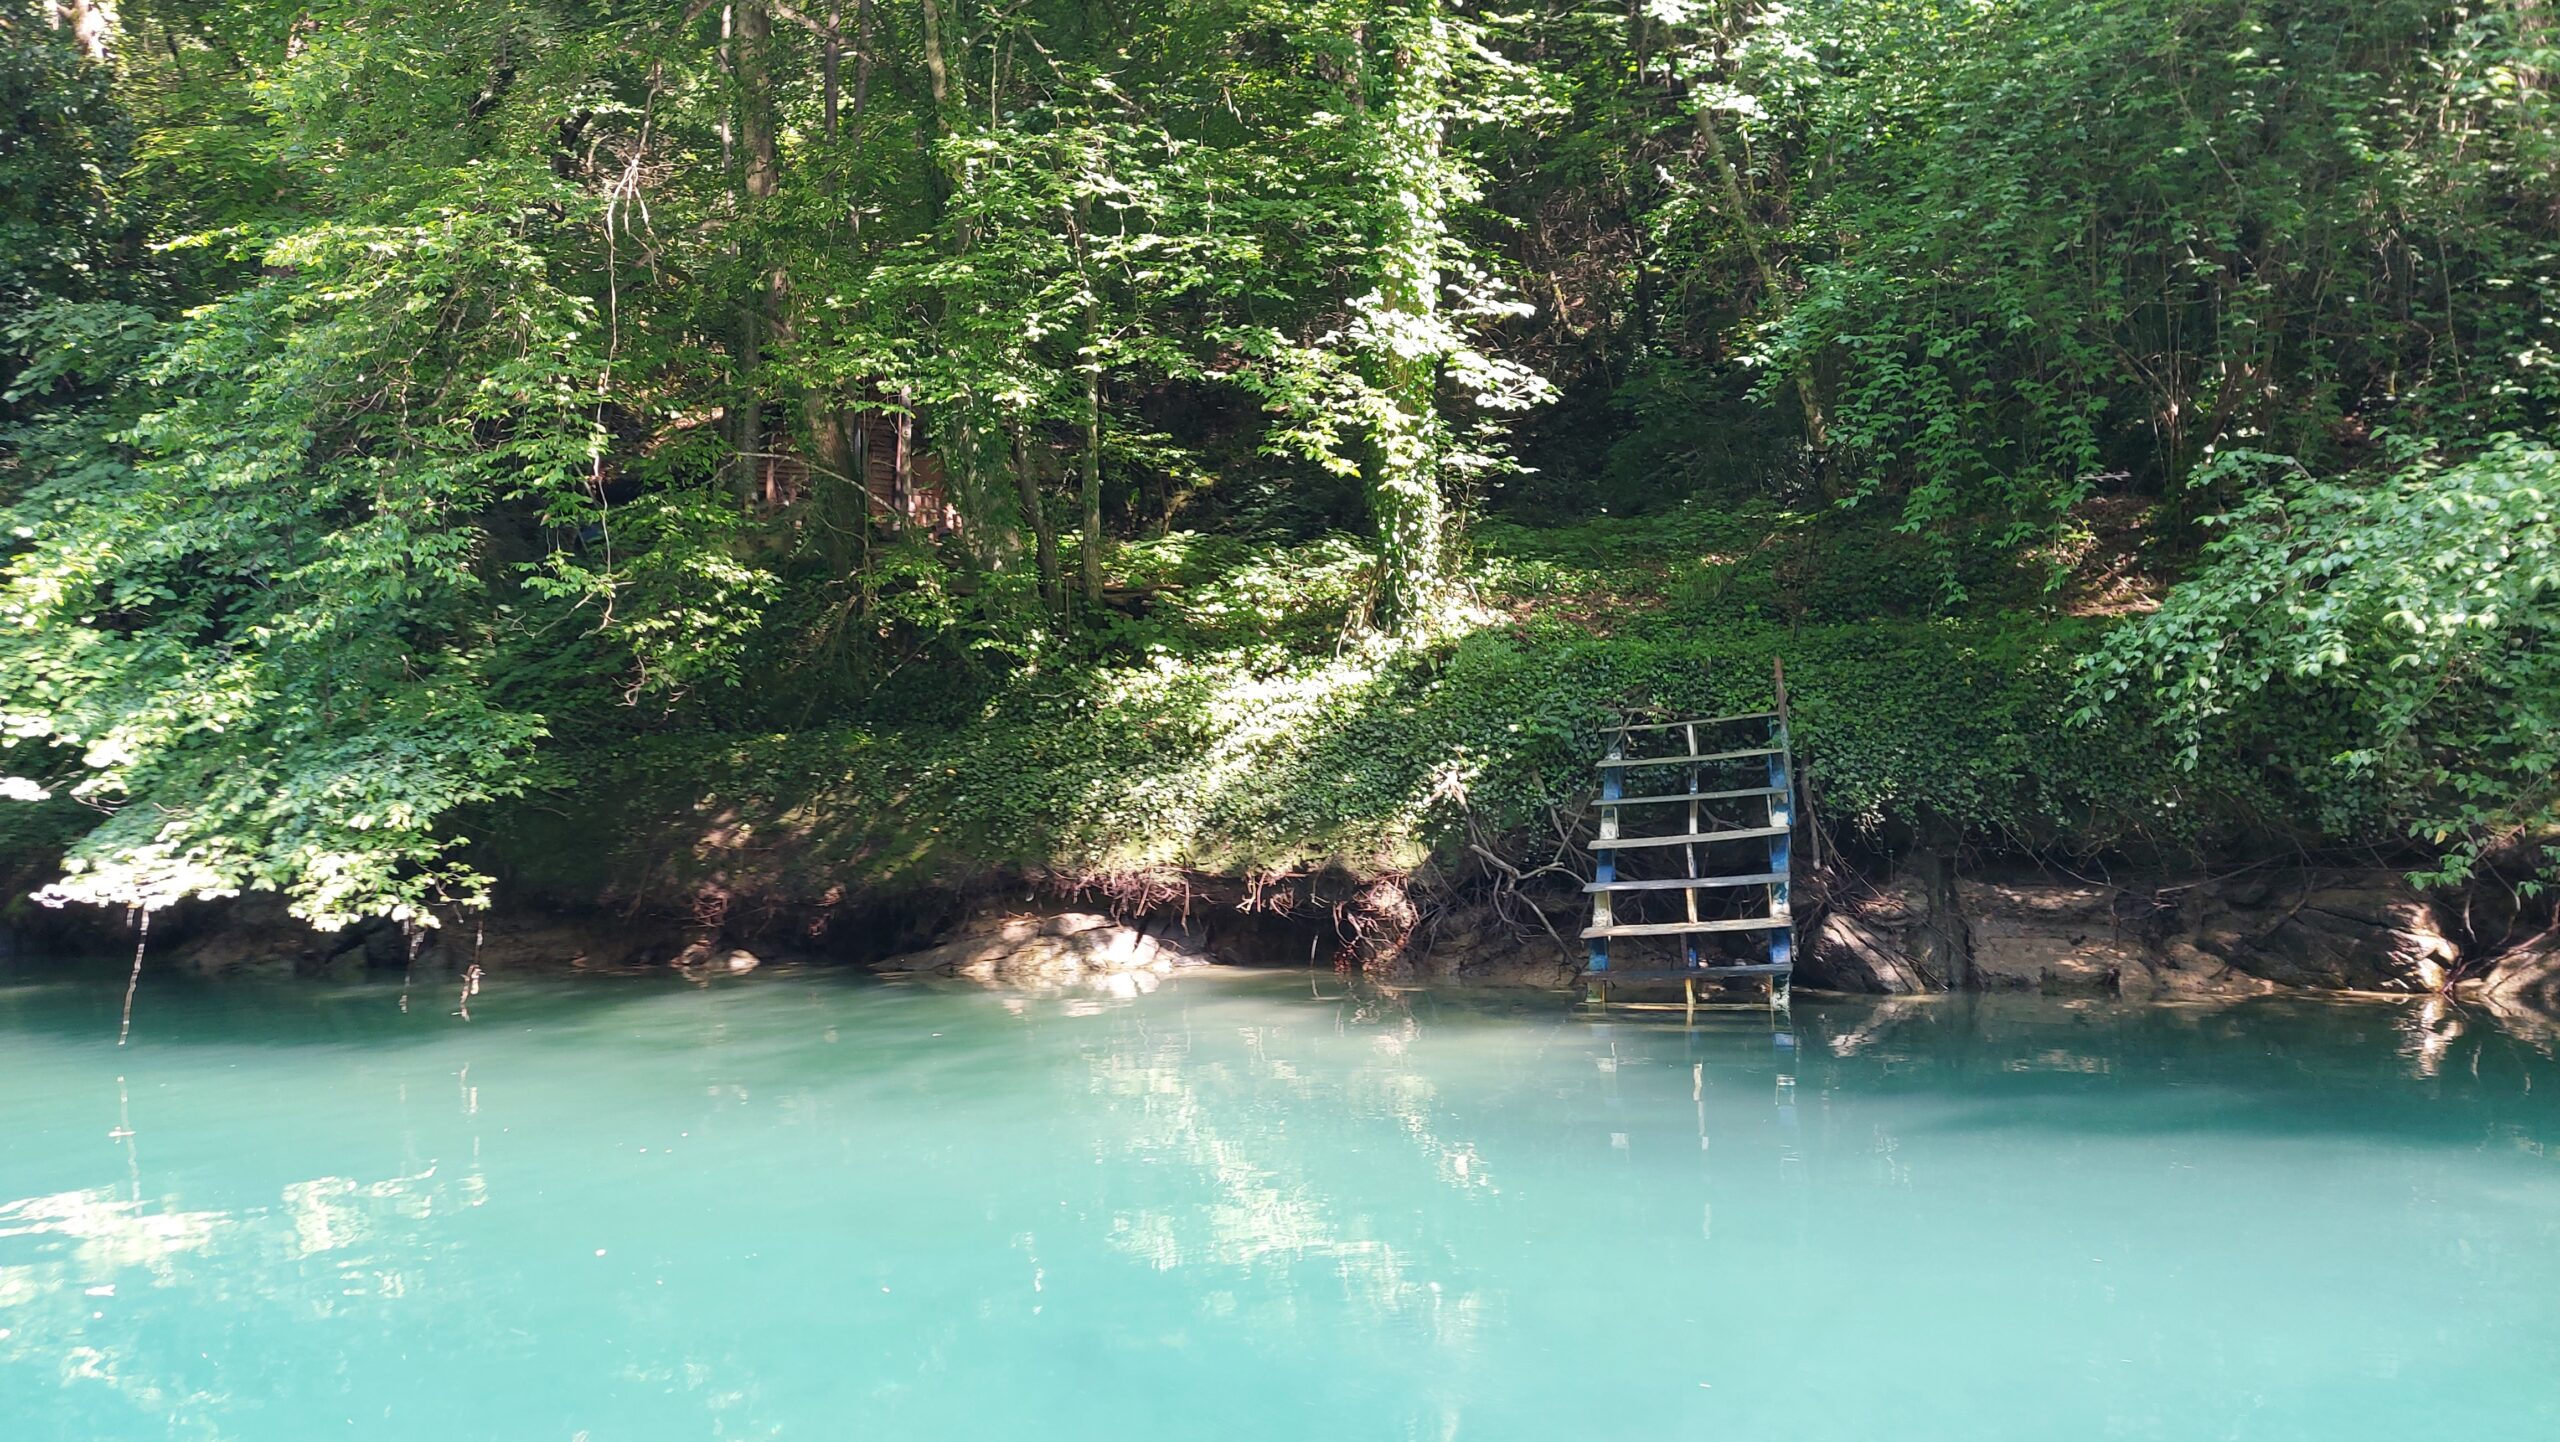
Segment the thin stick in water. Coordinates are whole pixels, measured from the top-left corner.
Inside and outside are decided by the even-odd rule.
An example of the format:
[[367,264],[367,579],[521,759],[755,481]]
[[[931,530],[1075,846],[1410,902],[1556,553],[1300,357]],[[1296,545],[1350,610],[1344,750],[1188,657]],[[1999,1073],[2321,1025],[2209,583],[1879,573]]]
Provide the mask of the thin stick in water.
[[126,1045],[129,1035],[132,1012],[146,949],[151,911],[147,907],[139,911],[138,934],[132,967],[123,1003],[118,1042],[119,1047]]

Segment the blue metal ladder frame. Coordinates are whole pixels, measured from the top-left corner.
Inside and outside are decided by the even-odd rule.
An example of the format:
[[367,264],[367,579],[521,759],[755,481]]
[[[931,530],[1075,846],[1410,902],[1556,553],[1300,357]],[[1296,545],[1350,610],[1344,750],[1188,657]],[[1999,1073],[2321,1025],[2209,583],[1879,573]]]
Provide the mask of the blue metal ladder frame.
[[[1668,723],[1640,729],[1622,724],[1611,732],[1600,764],[1599,833],[1591,848],[1594,864],[1592,924],[1585,931],[1589,954],[1585,980],[1594,999],[1605,1003],[1611,980],[1684,980],[1694,1004],[1696,980],[1749,975],[1768,976],[1773,1007],[1787,1005],[1794,953],[1790,885],[1796,804],[1784,667],[1774,664],[1775,711]],[[1753,789],[1715,792],[1704,789],[1705,765],[1755,755],[1766,758],[1768,825],[1734,832],[1700,833],[1699,801],[1754,794]],[[1766,837],[1767,871],[1757,876],[1699,877],[1696,849],[1701,840],[1740,839],[1755,835]],[[1616,924],[1612,896],[1617,890],[1681,890],[1689,921],[1625,929]],[[1678,937],[1684,965],[1668,971],[1622,972],[1611,967],[1610,938],[1630,934]],[[1769,962],[1739,966],[1701,966],[1696,940],[1702,933],[1765,929],[1770,935]],[[1687,861],[1687,877],[1658,882],[1621,883],[1617,851],[1630,847],[1681,844]],[[1750,885],[1766,885],[1770,910],[1766,917],[1717,922],[1699,922],[1695,900],[1700,891]],[[1633,838],[1621,836],[1621,805],[1686,801],[1688,832],[1669,838]],[[1700,752],[1698,728],[1767,719],[1768,746],[1735,752]],[[1633,800],[1626,795],[1626,774],[1631,768],[1685,764],[1687,790]],[[1684,755],[1667,758],[1629,757],[1627,741],[1633,729],[1677,730],[1686,744]]]

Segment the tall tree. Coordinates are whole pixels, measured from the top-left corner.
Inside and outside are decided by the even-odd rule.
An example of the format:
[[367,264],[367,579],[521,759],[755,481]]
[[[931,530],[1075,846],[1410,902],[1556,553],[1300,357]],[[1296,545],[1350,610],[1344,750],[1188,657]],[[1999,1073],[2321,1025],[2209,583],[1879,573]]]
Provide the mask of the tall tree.
[[1379,617],[1390,629],[1406,629],[1427,621],[1445,577],[1446,511],[1442,471],[1447,442],[1439,392],[1443,365],[1453,340],[1441,314],[1442,269],[1453,205],[1468,195],[1467,177],[1445,154],[1456,38],[1442,0],[1398,0],[1379,15],[1377,50],[1363,78],[1362,110],[1369,115],[1383,202],[1373,207],[1374,289],[1354,302],[1355,331],[1375,397],[1363,472],[1380,541]]

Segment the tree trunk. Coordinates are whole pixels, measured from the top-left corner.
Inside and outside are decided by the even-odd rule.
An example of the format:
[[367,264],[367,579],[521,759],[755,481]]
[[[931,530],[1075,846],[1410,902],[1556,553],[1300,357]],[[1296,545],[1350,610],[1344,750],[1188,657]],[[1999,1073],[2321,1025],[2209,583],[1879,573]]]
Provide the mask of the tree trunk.
[[1924,973],[1935,973],[1949,991],[1966,991],[1974,987],[1970,940],[1960,908],[1956,886],[1961,831],[1925,809],[1919,819],[1916,844],[1909,864],[1923,883],[1926,901],[1919,959]]
[[[1743,243],[1764,297],[1763,303],[1773,314],[1784,306],[1785,296],[1738,171],[1729,158],[1712,117],[1712,108],[1692,90],[1691,102],[1695,112],[1695,126],[1727,208]],[[1793,384],[1801,404],[1807,441],[1817,451],[1827,448],[1827,421],[1817,382],[1805,364],[1792,367]]]
[[830,0],[822,46],[822,126],[824,138],[832,143],[838,138],[842,49],[841,0]]
[[895,526],[902,529],[917,519],[913,462],[913,423],[912,398],[901,390],[895,420],[892,465],[892,507],[896,516]]
[[1410,0],[1390,37],[1374,133],[1386,191],[1375,245],[1377,301],[1365,360],[1370,383],[1381,396],[1362,470],[1380,546],[1379,622],[1393,633],[1406,634],[1428,625],[1444,576],[1446,518],[1440,472],[1446,441],[1436,402],[1442,355],[1426,338],[1435,325],[1449,188],[1443,137],[1453,45],[1440,0]]
[[[960,394],[947,403],[948,418],[936,427],[936,449],[941,461],[948,507],[956,513],[966,558],[978,565],[1001,569],[1006,559],[986,521],[989,509],[983,451],[1001,443],[999,437],[986,434],[978,400],[964,383]],[[937,214],[967,179],[951,161],[943,142],[966,127],[966,95],[961,76],[955,73],[947,49],[946,17],[938,0],[921,0],[923,49],[931,101],[931,165]],[[952,254],[966,254],[972,243],[966,220],[948,237]],[[947,314],[946,302],[936,301],[937,319]]]
[[951,109],[964,102],[955,93],[944,48],[943,23],[941,12],[936,0],[921,0],[923,16],[923,47],[930,94],[936,111],[935,121],[938,134],[947,130],[946,117]]
[[856,73],[849,125],[858,132],[867,103],[873,72],[875,44],[873,0],[860,0],[857,11],[856,32]]
[[1101,370],[1098,363],[1086,367],[1085,429],[1081,486],[1082,520],[1080,554],[1080,578],[1083,597],[1089,606],[1099,606],[1102,591],[1101,418]]
[[[818,473],[814,483],[839,499],[822,508],[829,532],[824,544],[841,571],[848,564],[867,568],[873,520],[873,501],[869,472],[869,431],[865,417],[840,389],[817,386],[803,397],[803,415]],[[858,0],[854,43],[856,74],[849,114],[842,103],[842,74],[845,45],[841,0],[830,0],[821,36],[823,133],[831,148],[840,144],[846,131],[858,131],[866,104],[872,64],[873,22],[872,0]],[[892,495],[893,526],[905,519]],[[831,156],[829,175],[837,176],[839,159]],[[848,537],[859,544],[848,549]],[[903,480],[903,450],[899,463]]]
[[110,59],[115,16],[113,6],[100,0],[56,0],[50,11],[54,27],[69,29],[80,48],[93,62],[105,63]]
[[[743,205],[751,211],[774,196],[779,186],[777,134],[771,73],[772,19],[761,0],[742,0],[732,10],[731,61],[738,94],[737,154]],[[738,327],[734,444],[738,455],[738,490],[743,500],[753,502],[760,489],[758,479],[768,450],[763,435],[762,397],[754,374],[762,365],[765,330],[770,317],[779,313],[784,280],[779,270],[767,274],[762,292],[741,309]]]
[[832,392],[814,386],[803,396],[802,411],[812,462],[811,486],[823,500],[818,508],[824,534],[821,544],[830,563],[840,572],[848,570],[857,558],[850,545],[857,540],[866,543],[869,520],[868,489],[853,436],[849,432],[847,415]]
[[1100,464],[1102,356],[1099,278],[1093,274],[1079,207],[1060,207],[1085,293],[1084,318],[1084,437],[1081,484],[1080,590],[1087,606],[1098,606],[1101,596],[1101,491]]
[[1039,585],[1043,602],[1053,615],[1063,614],[1065,602],[1056,530],[1049,520],[1023,428],[1016,424],[1013,434],[1013,465],[1023,517],[1034,534]]
[[949,420],[934,431],[935,448],[942,467],[947,507],[956,516],[962,556],[973,565],[1001,572],[1010,560],[1004,537],[988,522],[991,509],[984,451],[1001,445],[1001,438],[986,435],[980,426],[975,397],[965,391],[944,409]]
[[779,175],[776,122],[772,76],[772,16],[760,0],[741,0],[736,12],[736,26],[733,42],[739,100],[739,130],[744,192],[753,200],[768,200],[778,191]]

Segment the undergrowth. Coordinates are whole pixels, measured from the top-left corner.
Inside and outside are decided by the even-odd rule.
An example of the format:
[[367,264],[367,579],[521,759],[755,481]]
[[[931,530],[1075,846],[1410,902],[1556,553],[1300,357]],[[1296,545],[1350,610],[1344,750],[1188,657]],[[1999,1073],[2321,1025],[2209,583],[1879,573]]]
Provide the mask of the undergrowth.
[[[1175,536],[1115,556],[1127,585],[1151,591],[1143,616],[1117,618],[1082,655],[1033,664],[933,721],[782,730],[685,730],[618,741],[564,758],[575,806],[502,818],[490,860],[519,879],[591,889],[609,858],[626,886],[642,875],[816,894],[830,888],[895,889],[1002,867],[1084,877],[1170,870],[1253,876],[1330,867],[1387,875],[1458,857],[1470,835],[1519,845],[1577,822],[1604,730],[1625,715],[1725,714],[1769,705],[1773,661],[1785,662],[1799,759],[1812,780],[1816,821],[1836,836],[1881,839],[1927,826],[2030,849],[2193,845],[2274,809],[2245,776],[2181,772],[2147,735],[2073,722],[2072,677],[2107,624],[1982,599],[1952,611],[1893,533],[1775,513],[1699,511],[1541,530],[1479,525],[1465,617],[1430,644],[1389,646],[1358,627],[1359,550],[1346,540],[1267,548]],[[561,835],[598,824],[633,841],[616,859]],[[2008,591],[2032,604],[2042,580],[2023,576]]]

